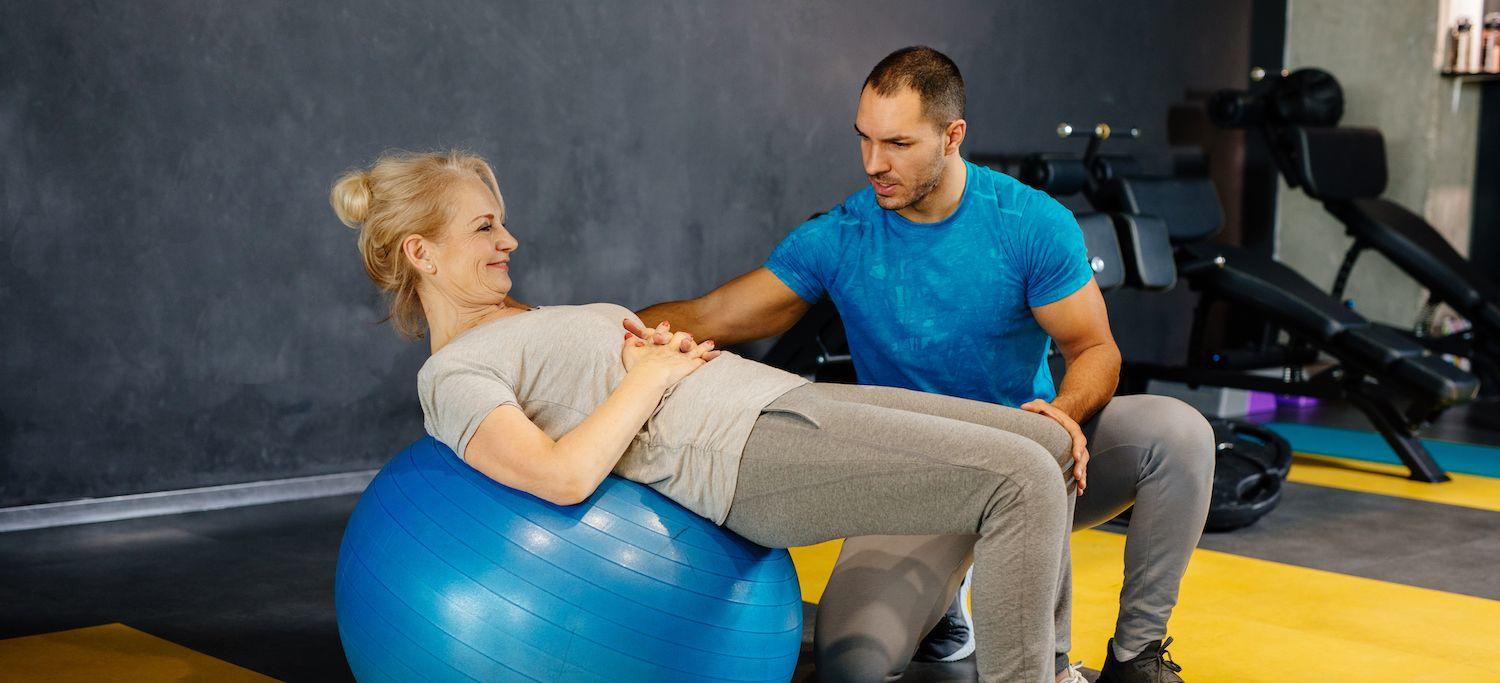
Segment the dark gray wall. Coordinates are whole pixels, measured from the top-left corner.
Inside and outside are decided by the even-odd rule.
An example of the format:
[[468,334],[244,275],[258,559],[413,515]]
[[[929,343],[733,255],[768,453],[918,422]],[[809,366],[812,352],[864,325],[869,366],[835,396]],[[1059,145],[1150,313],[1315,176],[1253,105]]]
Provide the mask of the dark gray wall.
[[[1249,2],[1099,2],[622,3],[464,2],[33,2],[0,4],[1,309],[0,506],[370,468],[422,433],[413,380],[426,350],[377,325],[381,302],[359,267],[352,233],[336,223],[325,194],[336,173],[389,147],[466,146],[493,160],[521,247],[513,263],[518,297],[538,304],[612,300],[631,307],[693,295],[757,265],[803,216],[830,206],[863,182],[850,121],[859,83],[873,63],[895,47],[926,42],[954,56],[969,80],[970,151],[1061,149],[1049,132],[1060,119],[1138,124],[1160,146],[1167,108],[1187,88],[1237,87],[1246,68]],[[1159,354],[1180,347],[1184,314],[1171,296],[1143,305],[1127,297],[1113,301],[1115,322],[1129,353]]]
[[1478,146],[1474,184],[1475,196],[1469,257],[1471,261],[1491,268],[1500,263],[1500,81],[1487,81],[1483,87],[1479,123]]
[[[1483,81],[1479,119],[1474,190],[1475,195],[1469,255],[1471,261],[1491,268],[1500,263],[1500,81]],[[1500,11],[1500,0],[1486,0],[1485,7],[1486,13]]]

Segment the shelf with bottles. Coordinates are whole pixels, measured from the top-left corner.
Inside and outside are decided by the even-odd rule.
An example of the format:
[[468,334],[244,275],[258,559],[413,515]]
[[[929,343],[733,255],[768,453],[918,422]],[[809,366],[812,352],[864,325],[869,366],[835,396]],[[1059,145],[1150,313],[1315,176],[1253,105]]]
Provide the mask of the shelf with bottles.
[[1500,81],[1500,72],[1462,72],[1445,70],[1440,72],[1440,76],[1458,79],[1461,81],[1474,81],[1481,82]]
[[1445,3],[1445,16],[1441,25],[1443,29],[1438,48],[1439,61],[1437,65],[1441,74],[1465,80],[1487,80],[1500,74],[1500,12],[1489,12],[1478,22],[1473,21],[1465,10],[1472,11],[1481,9],[1483,4],[1470,2],[1468,8],[1460,8],[1457,3]]
[[1487,0],[1440,0],[1434,56],[1434,66],[1441,76],[1451,82],[1450,109],[1454,114],[1460,111],[1463,92],[1469,84],[1483,86],[1500,81],[1500,12],[1485,12]]

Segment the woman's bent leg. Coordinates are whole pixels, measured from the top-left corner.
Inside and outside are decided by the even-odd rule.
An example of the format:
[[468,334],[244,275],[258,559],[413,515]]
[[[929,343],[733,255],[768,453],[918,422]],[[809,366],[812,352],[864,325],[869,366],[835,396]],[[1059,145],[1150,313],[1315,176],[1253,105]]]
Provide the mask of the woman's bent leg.
[[[990,427],[918,413],[830,398],[813,385],[796,390],[771,405],[757,423],[742,458],[736,494],[725,526],[758,543],[775,546],[805,545],[841,537],[877,534],[977,534],[973,589],[980,675],[985,681],[1047,681],[1053,674],[1053,613],[1067,516],[1063,478],[1055,458],[1033,440]],[[855,678],[860,672],[837,672]]]
[[[971,563],[977,535],[874,535],[849,537],[845,540],[816,612],[814,650],[818,672],[828,680],[896,680],[904,673],[923,637],[947,612]],[[859,672],[845,676],[833,672]]]
[[[957,589],[972,560],[973,536],[879,536],[856,536],[846,540],[817,611],[815,646],[819,671],[864,671],[866,680],[877,680],[872,672],[885,671],[886,680],[900,678],[920,642],[953,603]],[[993,404],[934,394],[877,386],[820,385],[820,394],[837,400],[859,402],[964,421],[1022,435],[1042,445],[1057,461],[1060,469],[1071,485],[1071,439],[1059,424],[1045,416]],[[1055,651],[1065,653],[1070,649],[1071,606],[1070,560],[1065,538],[1062,557],[1058,600],[1054,609]],[[1067,667],[1067,657],[1060,655],[1054,664],[1055,671]],[[920,577],[911,571],[913,564],[924,567]]]

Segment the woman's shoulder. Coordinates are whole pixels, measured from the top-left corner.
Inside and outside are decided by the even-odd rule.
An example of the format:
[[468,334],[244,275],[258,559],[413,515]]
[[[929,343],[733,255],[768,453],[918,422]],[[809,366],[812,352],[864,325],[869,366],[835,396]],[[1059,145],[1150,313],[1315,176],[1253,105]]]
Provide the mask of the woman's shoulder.
[[576,307],[582,309],[592,312],[606,313],[613,315],[617,312],[622,312],[626,315],[633,316],[634,314],[631,310],[619,304],[611,302],[594,302],[596,303],[583,304]]
[[482,324],[463,333],[429,356],[419,372],[429,374],[445,368],[468,367],[488,359],[494,360],[497,351],[506,347],[505,338],[516,335],[534,335],[537,331],[532,325],[567,325],[569,320],[581,317],[607,320],[616,325],[624,317],[637,318],[633,312],[623,306],[607,302],[585,304],[534,306],[528,311]]
[[622,319],[632,319],[639,323],[641,321],[632,310],[624,306],[610,302],[596,302],[592,303],[563,306],[549,306],[545,309],[565,313],[575,316],[589,316],[605,318],[613,325],[618,325]]
[[[593,302],[595,303],[571,304],[561,304],[541,306],[533,306],[526,313],[547,312],[549,316],[558,314],[571,315],[592,313],[597,314],[606,313],[612,316],[617,312],[622,312],[628,315],[634,315],[631,310],[619,304],[611,302]],[[517,315],[487,323],[484,327],[519,319],[526,316]]]
[[471,369],[482,364],[478,360],[473,353],[467,352],[455,340],[429,356],[424,362],[417,373],[418,385],[429,385],[440,376],[467,368]]
[[430,356],[417,372],[416,385],[424,405],[428,405],[444,387],[459,387],[461,391],[472,389],[477,381],[487,384],[494,382],[510,387],[514,387],[513,379],[516,375],[519,361],[515,355],[506,351],[505,347],[476,345],[466,349],[458,349],[451,345]]
[[418,372],[419,383],[424,383],[440,375],[453,372],[497,367],[502,361],[501,351],[509,346],[505,340],[513,327],[506,324],[512,322],[514,316],[476,326],[455,338],[427,357]]

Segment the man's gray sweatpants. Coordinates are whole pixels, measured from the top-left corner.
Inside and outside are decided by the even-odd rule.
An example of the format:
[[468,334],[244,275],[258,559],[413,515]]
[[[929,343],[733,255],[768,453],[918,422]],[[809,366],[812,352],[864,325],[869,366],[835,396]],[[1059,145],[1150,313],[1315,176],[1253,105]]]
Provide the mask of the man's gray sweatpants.
[[[724,526],[757,543],[772,547],[803,545],[844,537],[877,534],[918,534],[944,545],[959,537],[976,561],[971,595],[979,634],[978,668],[982,681],[1043,683],[1053,679],[1054,619],[1067,526],[1067,491],[1061,468],[1071,459],[1065,444],[1048,449],[1020,431],[947,416],[996,409],[1039,432],[1048,418],[962,399],[882,387],[812,384],[795,389],[773,402],[759,417],[744,449],[735,494]],[[911,558],[907,573],[884,574],[885,578],[917,584],[943,583],[955,566],[941,566],[942,577],[932,576],[926,558]],[[850,630],[850,647],[882,646]],[[903,624],[922,615],[890,615]]]
[[[1134,651],[1163,638],[1190,556],[1201,534],[1211,493],[1215,443],[1210,425],[1195,409],[1175,399],[1146,395],[1118,396],[1083,426],[1089,448],[1088,487],[1071,512],[1073,530],[1096,527],[1134,504],[1126,538],[1125,569],[1114,638],[1122,648]],[[820,681],[874,681],[895,679],[905,669],[921,639],[946,612],[972,559],[977,568],[983,561],[971,554],[972,536],[883,536],[849,537],[817,610],[815,641]],[[902,394],[908,408],[1000,429],[1032,438],[1051,452],[1069,447],[1067,433],[1051,419],[1031,420],[1031,413],[980,402],[929,401],[926,394]],[[1071,564],[1064,544],[1061,583],[1055,611],[1056,653],[1071,650]],[[977,641],[985,643],[985,625],[976,622]]]

